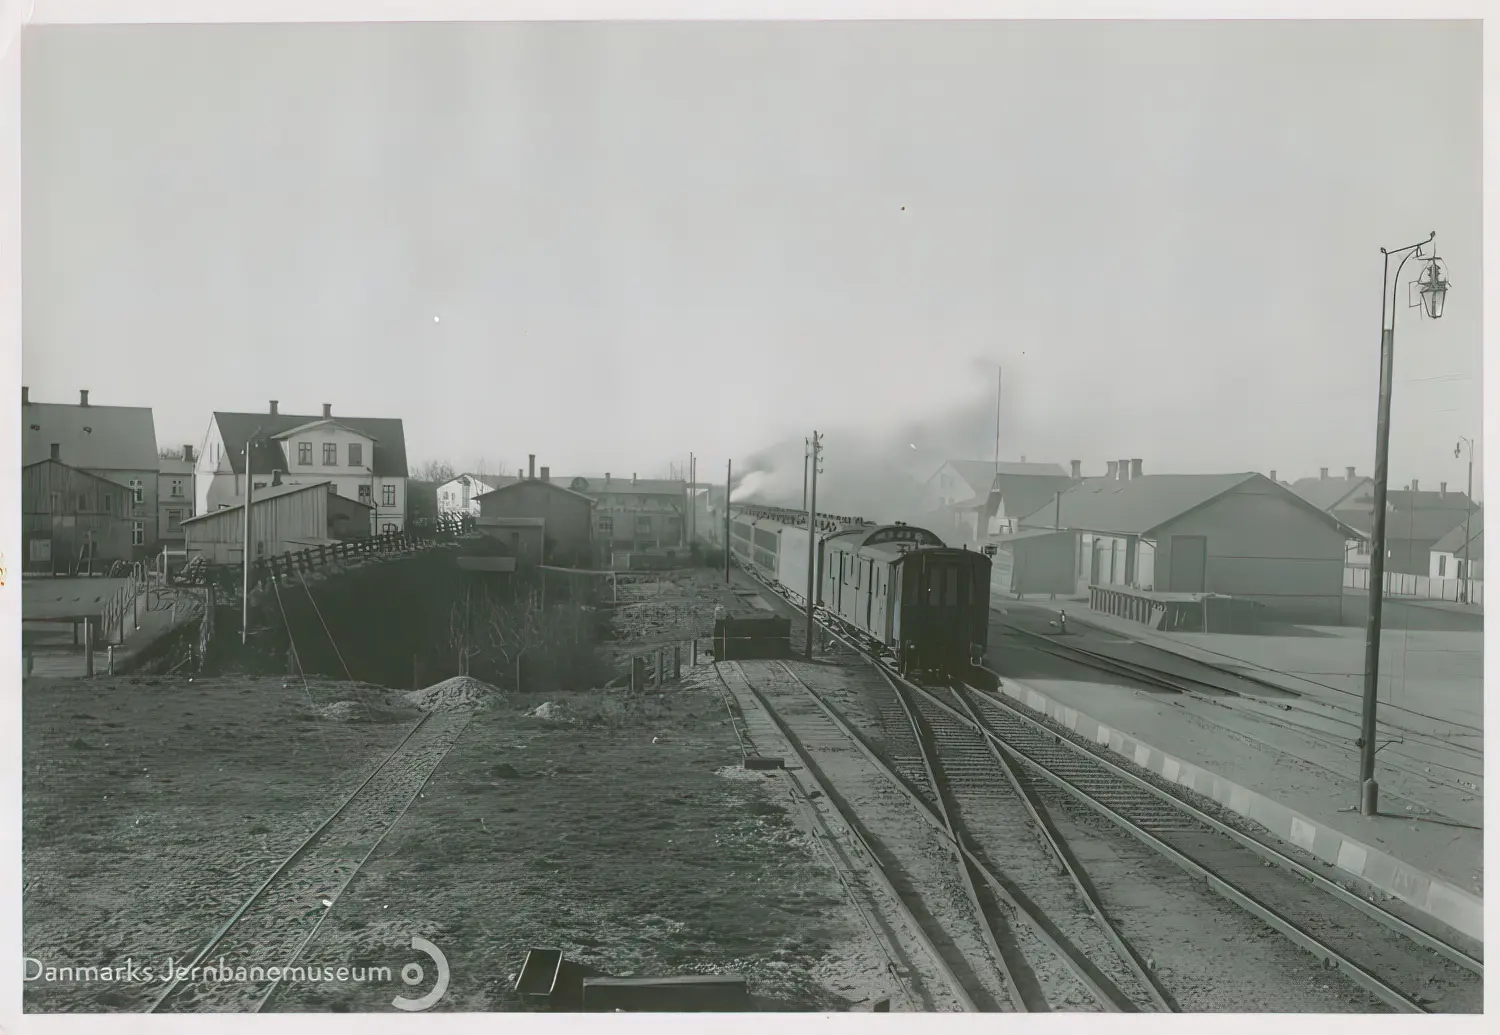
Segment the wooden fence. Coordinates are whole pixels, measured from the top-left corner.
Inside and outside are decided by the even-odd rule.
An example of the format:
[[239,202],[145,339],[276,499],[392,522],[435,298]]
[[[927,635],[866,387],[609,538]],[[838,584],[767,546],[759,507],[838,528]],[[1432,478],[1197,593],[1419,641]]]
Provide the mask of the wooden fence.
[[[1438,577],[1386,571],[1384,575],[1384,596],[1389,597],[1405,597],[1456,602],[1466,598],[1469,603],[1483,605],[1483,579],[1464,580],[1452,577]],[[1369,590],[1370,571],[1365,567],[1344,567],[1344,587],[1357,590]]]

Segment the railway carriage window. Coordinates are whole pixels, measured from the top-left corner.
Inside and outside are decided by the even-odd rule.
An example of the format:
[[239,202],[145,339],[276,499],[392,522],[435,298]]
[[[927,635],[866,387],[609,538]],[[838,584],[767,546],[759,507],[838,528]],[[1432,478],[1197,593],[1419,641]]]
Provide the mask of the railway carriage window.
[[945,603],[950,606],[958,606],[960,599],[960,581],[961,569],[954,567],[950,567],[947,573]]
[[930,569],[928,583],[928,598],[927,602],[929,606],[937,606],[942,601],[942,592],[943,578],[945,569],[939,566],[935,566]]

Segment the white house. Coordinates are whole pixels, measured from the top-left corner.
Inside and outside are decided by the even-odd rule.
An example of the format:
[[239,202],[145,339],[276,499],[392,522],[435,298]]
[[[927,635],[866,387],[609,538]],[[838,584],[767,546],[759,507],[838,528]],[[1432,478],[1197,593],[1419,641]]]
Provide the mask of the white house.
[[272,400],[267,413],[215,412],[198,458],[196,470],[197,513],[202,515],[243,500],[246,448],[250,448],[250,475],[253,489],[268,487],[279,470],[283,485],[331,483],[336,494],[370,506],[371,534],[404,531],[408,514],[408,477],[403,424],[399,418],[334,417],[327,403],[320,417],[278,413],[278,403]]
[[438,486],[436,491],[439,514],[456,515],[466,514],[478,517],[480,513],[479,496],[519,481],[515,476],[491,475],[480,476],[469,473],[464,473]]
[[[1463,580],[1464,576],[1465,542],[1466,524],[1461,524],[1437,542],[1430,550],[1430,562],[1429,577],[1433,579]],[[1468,541],[1468,558],[1471,568],[1469,579],[1478,582],[1483,582],[1483,528],[1482,509],[1476,509],[1467,523]]]

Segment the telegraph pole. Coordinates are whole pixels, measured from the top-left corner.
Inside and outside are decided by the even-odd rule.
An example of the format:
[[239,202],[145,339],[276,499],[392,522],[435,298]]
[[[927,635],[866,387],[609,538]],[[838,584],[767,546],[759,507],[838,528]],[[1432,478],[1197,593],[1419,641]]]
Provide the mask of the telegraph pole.
[[695,482],[696,462],[695,456],[690,453],[688,477],[689,483],[689,511],[687,520],[690,550],[696,543],[696,486]]
[[810,461],[808,465],[809,473],[810,497],[808,512],[809,536],[809,552],[807,582],[805,658],[811,661],[813,654],[814,616],[816,597],[817,524],[816,519],[816,482],[821,443],[818,433],[814,431],[808,451]]
[[724,568],[726,585],[731,582],[730,552],[730,537],[731,529],[729,500],[732,489],[732,460],[728,460],[726,474],[726,490],[724,526],[725,530],[724,553]]
[[804,439],[804,474],[802,504],[804,510],[808,509],[808,480],[810,449],[810,445],[809,440]]
[[252,556],[251,515],[252,491],[251,452],[253,438],[247,441],[244,466],[245,478],[245,489],[243,549],[242,598],[242,645],[248,644],[248,621],[249,607],[248,596],[250,584],[250,569]]
[[996,423],[995,454],[995,473],[998,477],[1000,464],[1001,420],[1001,406],[1003,387],[1003,367],[997,369],[997,400]]

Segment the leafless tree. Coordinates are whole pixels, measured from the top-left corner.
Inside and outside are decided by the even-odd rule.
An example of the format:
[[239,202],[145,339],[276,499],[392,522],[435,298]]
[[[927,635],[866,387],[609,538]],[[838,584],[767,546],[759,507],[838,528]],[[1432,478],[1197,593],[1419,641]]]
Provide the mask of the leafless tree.
[[440,485],[457,477],[457,473],[452,465],[445,461],[432,460],[413,468],[411,477],[421,481],[429,482],[435,485]]
[[448,655],[457,658],[460,671],[493,682],[530,687],[534,681],[526,672],[551,682],[583,684],[600,675],[590,613],[571,603],[547,604],[540,588],[526,587],[508,600],[485,594],[467,593],[453,601],[443,648]]

